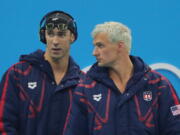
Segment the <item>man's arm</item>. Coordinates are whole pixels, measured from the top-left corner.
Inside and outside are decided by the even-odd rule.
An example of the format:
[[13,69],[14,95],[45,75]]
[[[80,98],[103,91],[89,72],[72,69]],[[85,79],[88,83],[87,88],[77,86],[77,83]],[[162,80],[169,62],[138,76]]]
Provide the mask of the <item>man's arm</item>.
[[73,97],[73,103],[71,113],[69,120],[68,125],[66,129],[65,135],[89,135],[88,122],[88,112],[86,104],[82,103],[86,100],[82,95],[82,97],[78,95],[76,95],[76,91]]
[[0,135],[17,135],[18,123],[18,114],[19,116],[18,109],[19,105],[18,104],[18,96],[16,88],[13,80],[15,76],[13,74],[12,68],[10,68],[5,74],[2,79],[0,83]]
[[166,81],[165,88],[161,90],[162,94],[160,95],[159,106],[159,114],[160,122],[159,120],[160,134],[163,135],[180,135],[180,101],[178,95],[177,96],[176,92],[171,84],[168,80],[164,80]]

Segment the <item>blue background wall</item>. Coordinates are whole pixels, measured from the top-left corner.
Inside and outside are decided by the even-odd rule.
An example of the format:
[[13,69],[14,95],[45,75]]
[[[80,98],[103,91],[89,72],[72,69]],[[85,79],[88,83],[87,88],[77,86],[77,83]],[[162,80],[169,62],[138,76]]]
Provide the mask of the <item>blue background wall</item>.
[[[133,41],[132,54],[140,56],[149,64],[159,63],[160,62],[172,64],[177,68],[179,73],[180,62],[179,58],[180,58],[180,17],[179,15],[180,11],[180,0],[63,0],[65,1],[59,0],[1,0],[0,15],[0,37],[1,41],[0,58],[0,78],[8,67],[18,61],[19,55],[29,53],[39,48],[45,49],[45,46],[39,42],[38,32],[39,28],[39,23],[44,14],[52,10],[63,10],[70,13],[76,19],[79,33],[79,38],[72,46],[71,53],[75,60],[80,64],[81,68],[84,68],[96,61],[92,55],[92,39],[90,36],[91,31],[96,24],[106,21],[120,21],[131,28],[133,36]],[[171,72],[164,70],[158,70],[162,73],[170,80],[180,95],[180,78]]]

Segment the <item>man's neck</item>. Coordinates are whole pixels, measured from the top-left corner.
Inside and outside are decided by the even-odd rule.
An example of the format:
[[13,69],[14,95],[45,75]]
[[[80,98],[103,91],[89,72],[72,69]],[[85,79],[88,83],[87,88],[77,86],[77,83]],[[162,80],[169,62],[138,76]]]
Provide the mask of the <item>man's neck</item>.
[[50,58],[45,55],[45,59],[49,62],[53,71],[54,77],[57,85],[58,84],[60,83],[62,79],[65,75],[68,69],[69,57],[67,58],[64,57],[64,58],[57,60]]
[[117,64],[113,67],[109,69],[109,73],[110,77],[114,82],[121,93],[123,93],[125,91],[127,83],[132,76],[133,74],[133,65],[130,59],[131,58],[126,58],[128,59],[124,59],[122,60]]

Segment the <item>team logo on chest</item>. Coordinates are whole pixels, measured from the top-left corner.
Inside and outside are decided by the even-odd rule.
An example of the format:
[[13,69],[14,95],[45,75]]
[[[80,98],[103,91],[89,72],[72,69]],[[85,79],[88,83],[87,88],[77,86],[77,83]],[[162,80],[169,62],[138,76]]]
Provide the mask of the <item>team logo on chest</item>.
[[171,107],[171,111],[174,117],[175,116],[180,115],[180,105],[176,105]]
[[28,82],[28,88],[33,89],[37,87],[37,82]]
[[101,100],[102,96],[102,94],[96,94],[98,95],[93,95],[93,98],[94,100],[99,102]]
[[147,91],[143,92],[143,99],[146,101],[151,101],[152,99],[152,92],[150,91]]

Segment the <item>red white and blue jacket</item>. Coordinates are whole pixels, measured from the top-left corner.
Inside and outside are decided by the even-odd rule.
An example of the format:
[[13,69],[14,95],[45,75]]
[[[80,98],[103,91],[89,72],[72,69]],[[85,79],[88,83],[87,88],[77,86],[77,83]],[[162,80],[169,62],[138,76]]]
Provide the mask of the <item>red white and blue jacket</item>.
[[122,94],[120,93],[114,83],[109,77],[107,68],[99,67],[95,63],[87,74],[87,78],[82,81],[75,90],[74,101],[66,135],[180,135],[180,102],[178,97],[173,87],[167,79],[156,71],[150,69],[141,59],[137,57],[131,56],[131,60],[134,66],[134,73],[132,77],[128,82],[124,93]]
[[16,64],[9,68],[3,77],[0,86],[0,135],[62,135],[66,127],[72,104],[72,94],[73,90],[78,83],[79,79],[81,73],[79,68],[72,59],[70,56],[68,71],[59,85],[56,84],[50,64],[43,58],[44,52],[39,50],[29,55],[25,55],[21,57],[20,62]]

